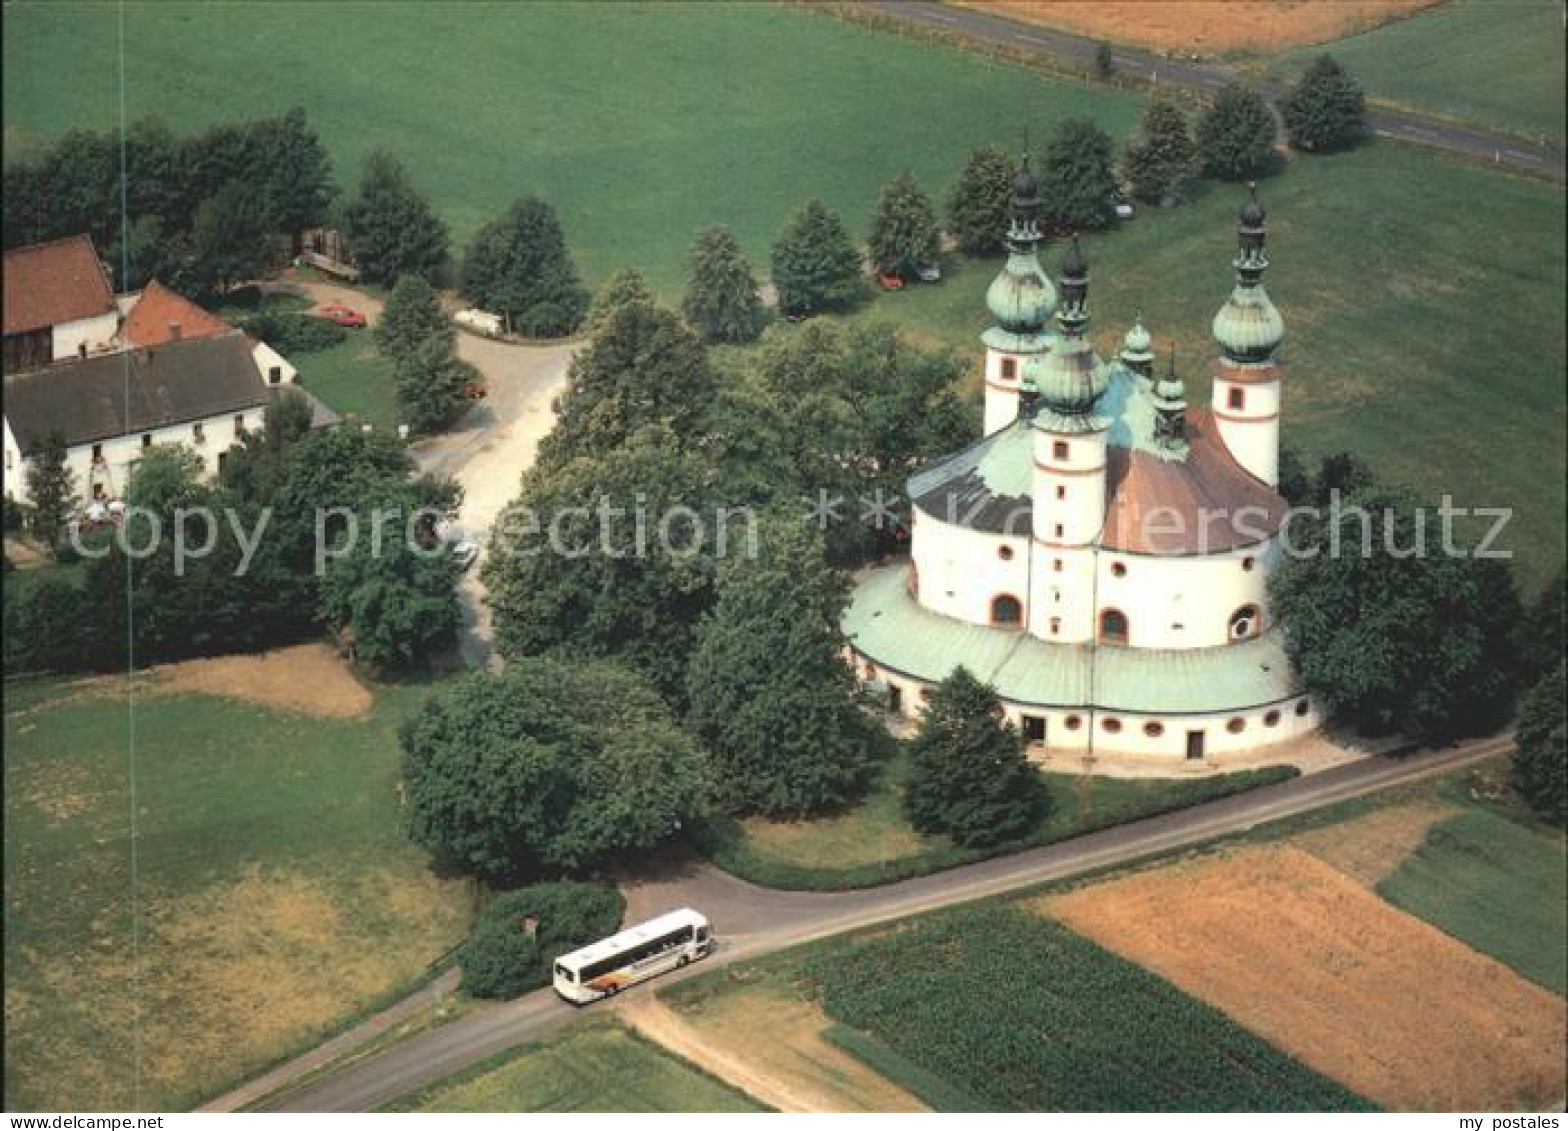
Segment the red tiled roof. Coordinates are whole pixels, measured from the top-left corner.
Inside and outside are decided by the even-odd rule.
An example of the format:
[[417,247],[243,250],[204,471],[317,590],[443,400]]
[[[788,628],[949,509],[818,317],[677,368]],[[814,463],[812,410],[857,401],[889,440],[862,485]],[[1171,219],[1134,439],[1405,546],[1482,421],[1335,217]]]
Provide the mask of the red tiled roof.
[[4,256],[4,304],[3,327],[5,335],[27,332],[112,312],[116,304],[107,276],[87,234],[7,251]]
[[174,326],[179,326],[179,339],[204,338],[228,332],[233,328],[216,316],[154,280],[148,283],[128,315],[121,333],[127,346],[141,348],[159,345],[175,340]]
[[1138,554],[1177,555],[1219,552],[1261,542],[1279,529],[1286,512],[1286,502],[1271,488],[1245,470],[1232,458],[1207,410],[1190,409],[1186,416],[1186,434],[1191,448],[1187,460],[1166,462],[1142,450],[1112,447],[1107,454],[1110,498],[1100,543],[1105,547]]

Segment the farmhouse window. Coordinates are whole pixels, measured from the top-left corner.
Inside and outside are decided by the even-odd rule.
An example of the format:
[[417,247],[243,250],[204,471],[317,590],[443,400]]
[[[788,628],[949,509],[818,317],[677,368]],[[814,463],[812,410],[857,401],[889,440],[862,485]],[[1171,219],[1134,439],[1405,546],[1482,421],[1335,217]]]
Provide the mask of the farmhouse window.
[[280,366],[270,366],[268,373],[269,383],[275,385],[281,383],[282,375],[282,371]]
[[193,424],[192,429],[193,441],[197,444],[202,444],[205,442],[204,425],[200,422]]
[[144,449],[149,448],[153,441],[151,433],[147,434],[143,434],[141,440],[141,444]]
[[100,465],[104,462],[103,451],[103,445],[99,443],[92,444],[91,459],[93,464]]

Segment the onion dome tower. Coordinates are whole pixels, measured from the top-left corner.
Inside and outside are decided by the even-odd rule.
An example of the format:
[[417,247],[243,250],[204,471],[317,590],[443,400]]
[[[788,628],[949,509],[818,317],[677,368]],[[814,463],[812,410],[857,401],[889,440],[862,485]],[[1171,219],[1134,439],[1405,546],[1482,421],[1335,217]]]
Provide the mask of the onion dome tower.
[[1036,576],[1052,578],[1050,600],[1031,602],[1031,632],[1046,639],[1077,643],[1093,638],[1095,547],[1104,522],[1107,490],[1107,445],[1111,419],[1099,412],[1099,403],[1109,384],[1108,370],[1087,339],[1089,265],[1076,238],[1062,263],[1056,340],[1049,352],[1031,359],[1025,374],[1039,389],[1039,403],[1033,419],[1032,549]]
[[1185,460],[1190,450],[1185,431],[1185,414],[1187,406],[1184,382],[1177,373],[1174,347],[1172,348],[1165,373],[1154,382],[1150,396],[1156,412],[1154,432],[1154,454],[1168,461]]
[[1153,380],[1153,365],[1155,358],[1151,336],[1142,323],[1140,314],[1125,336],[1119,359],[1125,367],[1143,379],[1145,389]]
[[1233,262],[1237,282],[1230,296],[1213,319],[1212,332],[1221,352],[1213,367],[1213,413],[1219,435],[1237,462],[1254,476],[1273,487],[1277,483],[1281,387],[1285,369],[1273,357],[1285,334],[1284,322],[1264,288],[1262,279],[1269,262],[1266,253],[1266,214],[1253,187],[1237,218],[1238,251]]
[[1006,238],[1008,259],[985,293],[987,306],[995,324],[981,336],[986,349],[983,433],[988,435],[1012,422],[1018,414],[1018,388],[1025,362],[1049,349],[1052,340],[1047,327],[1056,305],[1056,292],[1038,260],[1040,199],[1038,183],[1030,169],[1026,153],[1013,185],[1012,216]]

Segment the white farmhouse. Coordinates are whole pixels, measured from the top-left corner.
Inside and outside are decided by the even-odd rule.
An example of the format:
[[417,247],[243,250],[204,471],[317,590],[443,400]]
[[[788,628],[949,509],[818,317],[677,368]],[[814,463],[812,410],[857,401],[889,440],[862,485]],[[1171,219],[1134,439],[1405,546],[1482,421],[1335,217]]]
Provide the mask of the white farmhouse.
[[1266,215],[1254,196],[1240,211],[1236,288],[1214,319],[1213,405],[1189,410],[1173,360],[1158,366],[1147,330],[1135,323],[1115,363],[1098,358],[1088,338],[1088,265],[1075,240],[1065,257],[1057,290],[1039,264],[1038,188],[1026,161],[1015,185],[1008,261],[986,294],[995,325],[986,331],[984,439],[912,476],[908,485],[913,522],[910,563],[873,572],[859,587],[843,622],[860,678],[886,686],[894,710],[914,716],[933,686],[961,664],[996,688],[1008,716],[1037,748],[1166,757],[1177,763],[1244,751],[1305,734],[1319,724],[1317,709],[1298,681],[1269,608],[1265,581],[1277,561],[1286,505],[1277,493],[1280,393],[1285,370],[1273,357],[1285,327],[1264,289]]

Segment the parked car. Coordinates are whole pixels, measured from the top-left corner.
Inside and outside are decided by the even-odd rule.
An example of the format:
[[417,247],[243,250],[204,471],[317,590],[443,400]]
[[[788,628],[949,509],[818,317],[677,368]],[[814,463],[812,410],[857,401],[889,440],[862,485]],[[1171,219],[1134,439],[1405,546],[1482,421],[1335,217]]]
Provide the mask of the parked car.
[[482,399],[488,394],[485,386],[482,382],[474,381],[466,384],[464,390],[464,395],[467,399],[474,400]]
[[332,303],[319,308],[318,315],[340,326],[351,328],[364,328],[367,324],[367,320],[364,314],[354,310],[340,303]]
[[450,543],[450,552],[454,563],[459,571],[465,571],[472,567],[479,554],[479,548],[477,544],[467,539]]
[[917,275],[921,282],[930,283],[940,282],[942,276],[941,268],[937,262],[916,264],[916,271]]
[[877,277],[879,283],[883,289],[891,291],[902,289],[905,284],[901,276],[895,273],[887,272],[879,272]]

